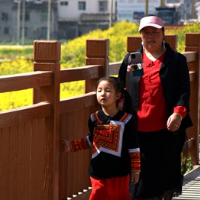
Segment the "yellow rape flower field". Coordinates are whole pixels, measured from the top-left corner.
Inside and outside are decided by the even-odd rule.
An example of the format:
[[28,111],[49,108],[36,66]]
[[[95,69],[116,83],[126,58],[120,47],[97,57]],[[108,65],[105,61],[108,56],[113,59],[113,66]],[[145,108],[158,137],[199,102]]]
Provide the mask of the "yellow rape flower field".
[[[100,30],[96,30],[75,39],[61,43],[61,69],[68,68],[73,68],[83,66],[85,65],[85,50],[86,40],[90,38],[107,38],[110,40],[109,59],[109,63],[120,61],[123,59],[126,53],[126,42],[127,36],[134,35],[139,35],[138,30],[138,25],[131,22],[124,21],[119,23],[115,23],[114,26],[104,31]],[[0,45],[0,76],[18,74],[18,73],[33,72],[33,45],[25,46],[18,46]],[[8,110],[32,104],[32,89],[15,92],[0,93],[0,111]],[[60,86],[60,99],[66,98],[82,94],[84,93],[84,81],[77,81],[79,82],[62,83]],[[184,28],[168,30],[165,31],[165,34],[178,34],[178,44],[177,51],[182,52],[184,51],[184,45],[185,33],[194,32],[198,33],[200,29],[200,23],[194,23],[196,24],[184,26]]]

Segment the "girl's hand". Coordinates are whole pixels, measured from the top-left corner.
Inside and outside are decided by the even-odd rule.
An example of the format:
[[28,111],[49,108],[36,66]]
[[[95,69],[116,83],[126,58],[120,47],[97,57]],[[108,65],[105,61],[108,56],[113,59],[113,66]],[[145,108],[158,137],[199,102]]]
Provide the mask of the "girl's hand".
[[69,142],[67,140],[63,140],[62,143],[62,151],[65,152],[71,151],[70,150]]
[[139,174],[137,173],[132,172],[131,175],[131,183],[134,184],[138,183],[139,179]]
[[168,118],[167,123],[167,129],[170,131],[177,131],[179,128],[181,124],[181,120],[182,120],[180,115],[176,113],[174,113]]

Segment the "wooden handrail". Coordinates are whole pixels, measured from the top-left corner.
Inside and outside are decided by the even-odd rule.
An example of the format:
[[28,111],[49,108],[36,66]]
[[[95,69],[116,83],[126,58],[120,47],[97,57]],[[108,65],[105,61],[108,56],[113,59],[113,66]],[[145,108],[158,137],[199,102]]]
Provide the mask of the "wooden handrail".
[[61,69],[60,74],[60,83],[75,81],[84,80],[90,79],[99,78],[101,73],[102,68],[101,65],[87,65],[89,66],[76,67],[78,68]]
[[197,75],[195,71],[189,71],[190,81],[192,82],[193,80],[194,82],[197,77]]
[[24,123],[28,121],[33,120],[38,118],[42,118],[46,117],[50,115],[50,111],[51,107],[50,103],[46,102],[40,102],[40,103],[20,108],[14,109],[8,111],[4,111],[0,112],[0,126],[1,128],[11,126],[15,124]]
[[118,74],[120,66],[122,62],[115,62],[113,63],[109,63],[108,69],[109,73],[108,71],[109,75],[113,75]]
[[67,112],[69,112],[83,108],[86,108],[91,106],[97,104],[96,97],[96,92],[89,92],[89,93],[82,95],[77,96],[75,97],[64,99],[63,98],[60,102],[60,114]]
[[33,88],[50,85],[52,84],[52,72],[50,71],[37,71],[37,72],[19,73],[21,74],[9,75],[1,76],[0,79],[0,92],[3,93],[3,92],[16,91],[26,89]]
[[181,151],[185,152],[189,149],[195,146],[195,139],[193,138],[191,138],[186,141],[185,142],[183,148],[183,150]]
[[188,63],[196,61],[197,57],[197,52],[193,51],[189,51],[187,52],[183,52],[182,55],[184,55],[186,58]]

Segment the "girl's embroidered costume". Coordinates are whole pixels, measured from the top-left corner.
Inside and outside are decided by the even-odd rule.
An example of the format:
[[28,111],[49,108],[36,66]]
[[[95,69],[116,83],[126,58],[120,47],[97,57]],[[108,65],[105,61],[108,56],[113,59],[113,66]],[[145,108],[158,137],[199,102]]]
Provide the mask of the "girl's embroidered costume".
[[129,176],[131,172],[140,172],[140,151],[138,146],[138,142],[136,134],[136,129],[134,119],[132,115],[124,112],[120,110],[116,115],[112,117],[105,115],[103,111],[101,109],[95,113],[91,114],[88,123],[90,133],[84,138],[76,140],[70,142],[70,148],[72,152],[76,152],[85,149],[92,148],[92,153],[91,162],[89,168],[89,174],[91,179],[92,185],[92,192],[89,200],[107,199],[124,200],[130,200],[130,197],[128,189],[129,187]]

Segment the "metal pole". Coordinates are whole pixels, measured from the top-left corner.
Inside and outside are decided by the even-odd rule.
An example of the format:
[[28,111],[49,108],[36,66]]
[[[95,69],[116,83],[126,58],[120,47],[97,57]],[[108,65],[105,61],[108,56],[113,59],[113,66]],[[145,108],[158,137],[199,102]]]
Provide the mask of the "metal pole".
[[194,9],[195,5],[194,7],[195,1],[196,0],[192,0],[192,10],[191,14],[192,12],[191,18],[194,19],[195,17],[195,13],[194,15],[195,11],[195,7]]
[[163,1],[165,0],[160,0],[160,7],[163,7],[164,3]]
[[50,40],[50,24],[51,18],[50,20],[51,12],[51,0],[48,0],[48,14],[47,27],[47,40]]
[[113,22],[113,0],[111,0],[110,7],[110,22],[109,27],[111,27]]
[[148,2],[150,1],[146,0],[146,13],[145,11],[146,15],[148,15]]
[[184,10],[185,16],[184,14],[185,18],[185,23],[187,19],[187,14],[185,1],[186,0],[182,0],[184,1]]
[[21,6],[21,0],[18,1],[18,6],[17,19],[17,39],[19,42],[20,36],[20,20]]
[[22,22],[22,45],[24,45],[25,35],[25,0],[23,0],[23,9]]

